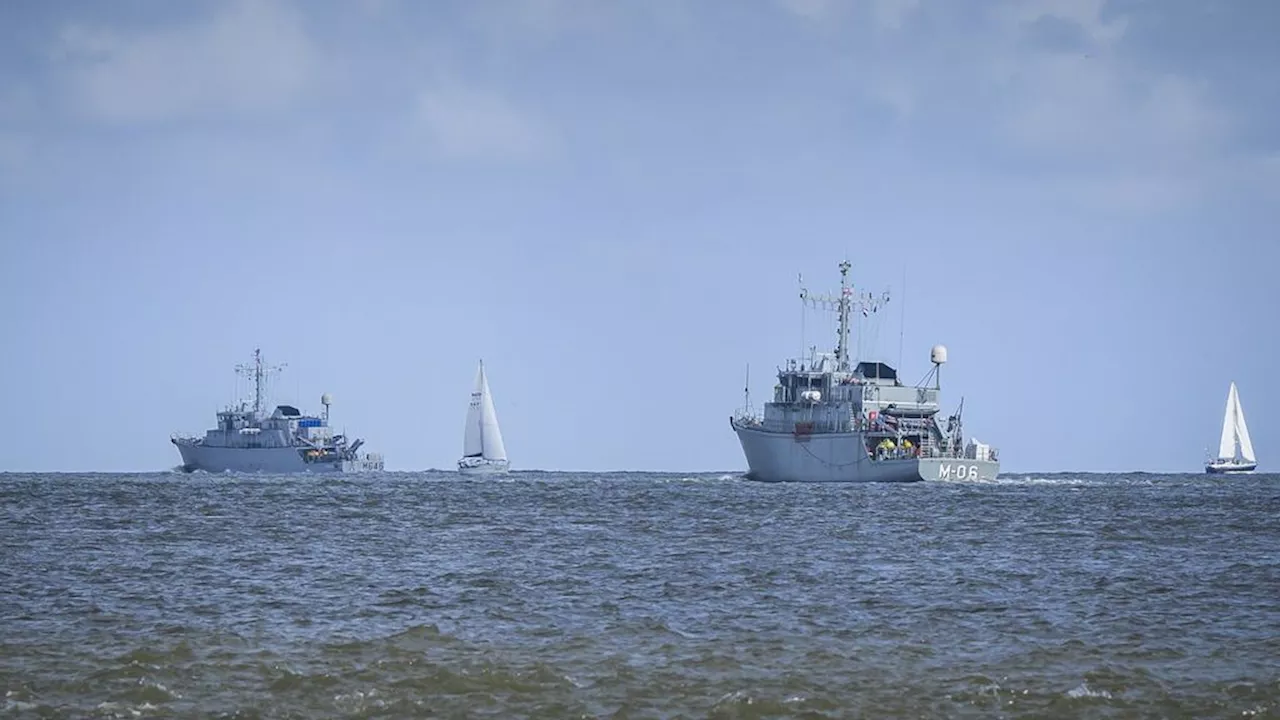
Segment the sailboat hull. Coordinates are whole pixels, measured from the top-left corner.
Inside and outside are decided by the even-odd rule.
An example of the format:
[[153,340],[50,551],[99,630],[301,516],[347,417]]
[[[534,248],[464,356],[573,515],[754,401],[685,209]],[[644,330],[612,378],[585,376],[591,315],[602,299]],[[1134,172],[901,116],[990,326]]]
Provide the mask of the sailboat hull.
[[1210,463],[1206,465],[1205,471],[1209,474],[1236,474],[1251,473],[1255,471],[1256,467],[1256,463],[1247,463],[1223,462],[1221,463]]
[[474,476],[500,475],[509,473],[509,460],[493,460],[481,458],[464,458],[458,462],[458,472],[463,475]]

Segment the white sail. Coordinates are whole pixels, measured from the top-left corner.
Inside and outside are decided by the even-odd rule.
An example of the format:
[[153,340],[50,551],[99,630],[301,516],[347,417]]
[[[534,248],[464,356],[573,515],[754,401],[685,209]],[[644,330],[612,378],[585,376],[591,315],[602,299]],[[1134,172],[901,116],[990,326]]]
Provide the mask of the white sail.
[[1235,457],[1235,432],[1234,411],[1237,394],[1236,384],[1232,382],[1229,388],[1222,424],[1218,454],[1218,459],[1230,459]]
[[1235,433],[1239,443],[1241,456],[1245,462],[1252,463],[1257,462],[1240,400],[1238,391],[1233,382],[1232,393],[1234,400]]
[[483,371],[483,363],[480,367],[482,391],[481,422],[482,431],[481,436],[483,449],[482,456],[487,460],[506,460],[506,452],[486,376]]
[[465,422],[463,456],[468,457],[482,456],[483,450],[483,443],[482,436],[483,432],[482,413],[481,407],[485,384],[483,370],[483,363],[479,368],[471,395]]
[[487,460],[506,460],[505,446],[502,438],[482,361],[478,369],[468,409],[465,427],[463,457],[482,457]]
[[1230,386],[1223,421],[1218,454],[1219,460],[1233,460],[1239,457],[1244,463],[1256,463],[1256,458],[1240,401],[1237,387],[1233,381]]

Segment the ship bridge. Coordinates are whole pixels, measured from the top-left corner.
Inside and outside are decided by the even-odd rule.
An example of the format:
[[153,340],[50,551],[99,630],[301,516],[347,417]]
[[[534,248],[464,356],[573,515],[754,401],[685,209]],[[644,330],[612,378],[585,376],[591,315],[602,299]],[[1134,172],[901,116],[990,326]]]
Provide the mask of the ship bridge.
[[901,385],[897,371],[887,363],[871,361],[858,362],[854,372],[863,379],[870,382],[893,385]]
[[294,406],[281,404],[277,406],[273,414],[273,417],[280,418],[298,418],[302,416],[302,413]]

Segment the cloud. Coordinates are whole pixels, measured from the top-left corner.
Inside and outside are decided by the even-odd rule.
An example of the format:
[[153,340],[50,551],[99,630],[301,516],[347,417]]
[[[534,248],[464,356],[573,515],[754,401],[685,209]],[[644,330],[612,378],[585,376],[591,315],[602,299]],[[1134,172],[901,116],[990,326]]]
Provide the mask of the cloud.
[[33,144],[29,136],[22,133],[0,129],[0,188],[16,183],[27,174],[32,164]]
[[873,16],[880,28],[896,30],[902,28],[907,18],[919,8],[920,0],[873,0],[872,7]]
[[295,12],[277,0],[236,0],[209,21],[168,28],[130,32],[71,25],[62,30],[56,53],[63,62],[76,106],[94,118],[119,123],[155,122],[211,114],[245,114],[268,113],[288,108],[315,81],[319,56]]
[[813,20],[829,17],[836,3],[836,0],[777,0],[778,5],[783,9],[798,16]]
[[835,20],[847,10],[865,10],[878,29],[895,30],[902,28],[908,18],[919,8],[920,0],[774,0],[782,9],[802,18],[813,21],[828,21]]
[[550,134],[540,121],[518,108],[500,92],[444,81],[421,91],[417,98],[413,119],[417,133],[439,155],[458,158],[519,158],[540,154],[550,149]]
[[6,83],[0,83],[0,190],[17,188],[29,183],[42,168],[37,156],[36,129],[40,124],[36,95],[28,84],[20,80],[11,80]]
[[947,133],[966,144],[991,147],[995,153],[975,153],[984,164],[999,156],[1048,185],[1116,210],[1127,205],[1143,211],[1188,201],[1210,188],[1211,180],[1233,172],[1230,148],[1235,118],[1204,81],[1175,73],[1128,38],[1134,18],[1114,13],[1106,0],[1019,0],[988,6],[985,13],[961,11],[943,2],[925,3],[911,10],[930,15],[919,31],[896,33],[857,52],[855,80],[863,97],[894,112],[904,126],[926,133]]
[[393,8],[394,0],[358,0],[358,6],[360,10],[370,16],[383,16],[399,8]]
[[1024,0],[1004,7],[1001,14],[1007,23],[1024,28],[1045,19],[1057,19],[1076,25],[1094,44],[1111,45],[1123,38],[1128,26],[1128,19],[1122,15],[1110,20],[1104,20],[1103,15],[1109,0]]
[[1155,210],[1191,201],[1204,190],[1209,179],[1231,171],[1222,164],[1232,162],[1228,148],[1233,121],[1226,107],[1212,98],[1208,84],[1160,68],[1152,58],[1122,47],[1130,19],[1122,16],[1105,20],[1105,1],[1041,0],[1018,7],[1019,28],[1025,33],[1035,23],[1048,18],[1069,23],[1081,32],[1085,48],[1023,51],[1008,87],[1012,98],[998,124],[1011,147],[1069,177],[1091,170],[1078,186],[1081,193],[1115,209]]
[[1029,58],[1017,85],[1018,100],[1003,121],[1010,140],[1031,151],[1066,159],[1073,163],[1088,162],[1104,167],[1118,163],[1169,166],[1196,159],[1220,146],[1230,125],[1226,113],[1210,101],[1206,87],[1175,75],[1147,71],[1122,62],[1062,55]]

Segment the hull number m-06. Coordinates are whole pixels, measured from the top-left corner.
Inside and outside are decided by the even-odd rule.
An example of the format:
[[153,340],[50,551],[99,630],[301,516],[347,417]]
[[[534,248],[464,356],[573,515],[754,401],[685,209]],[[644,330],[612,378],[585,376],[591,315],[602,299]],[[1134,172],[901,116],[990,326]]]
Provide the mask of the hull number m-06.
[[938,479],[943,480],[949,480],[953,479],[958,480],[979,479],[979,470],[977,466],[953,465],[949,463],[943,463],[939,465]]

